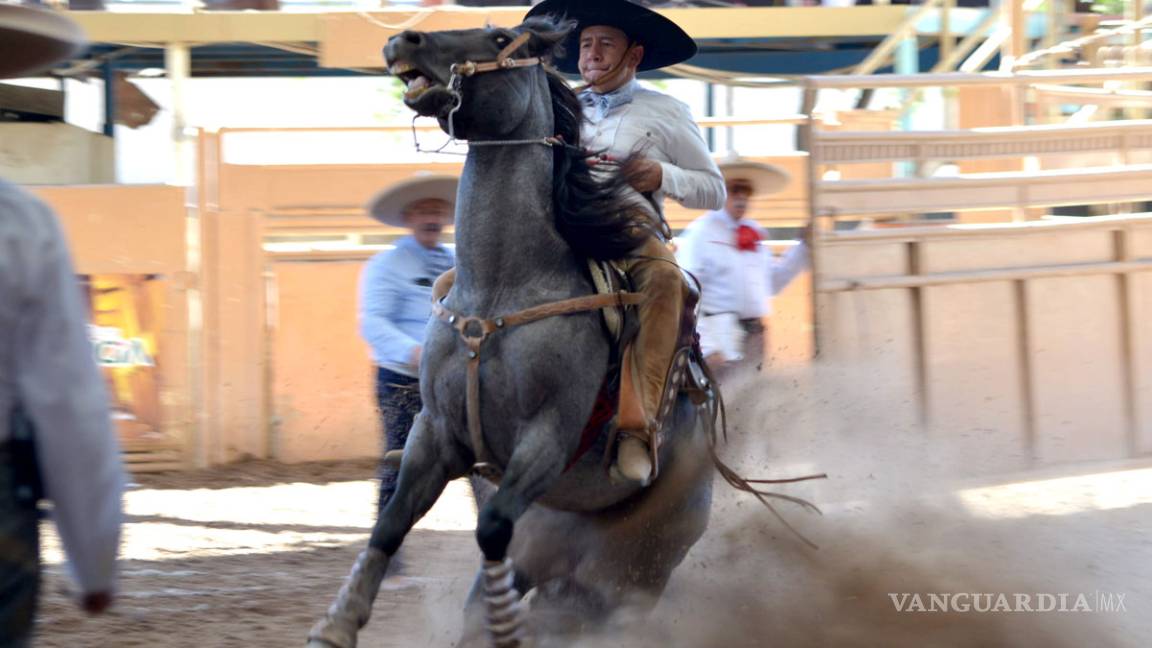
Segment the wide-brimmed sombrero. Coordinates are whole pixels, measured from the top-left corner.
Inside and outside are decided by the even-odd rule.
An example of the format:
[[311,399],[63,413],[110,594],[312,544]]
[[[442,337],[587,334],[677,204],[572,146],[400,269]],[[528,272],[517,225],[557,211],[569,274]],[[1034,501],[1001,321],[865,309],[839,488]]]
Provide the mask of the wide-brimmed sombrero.
[[86,38],[78,24],[58,12],[34,7],[13,4],[0,0],[0,78],[27,77],[44,71],[59,63],[79,55],[86,45]]
[[426,174],[417,176],[393,185],[375,195],[368,203],[367,210],[372,217],[386,224],[401,227],[405,226],[403,214],[405,208],[415,202],[426,199],[436,199],[446,201],[454,208],[459,179],[455,176]]
[[644,55],[638,71],[652,70],[683,62],[695,55],[697,51],[696,43],[684,30],[671,20],[652,10],[627,0],[545,0],[528,11],[526,18],[550,15],[559,18],[575,20],[578,26],[564,39],[562,56],[553,57],[553,65],[563,73],[578,74],[579,44],[580,32],[587,27],[599,25],[611,26],[624,31],[629,37],[644,47]]
[[780,167],[771,164],[757,162],[738,157],[719,161],[718,166],[727,184],[731,184],[734,180],[744,180],[751,184],[753,195],[764,195],[780,192],[789,184],[791,177],[789,173]]

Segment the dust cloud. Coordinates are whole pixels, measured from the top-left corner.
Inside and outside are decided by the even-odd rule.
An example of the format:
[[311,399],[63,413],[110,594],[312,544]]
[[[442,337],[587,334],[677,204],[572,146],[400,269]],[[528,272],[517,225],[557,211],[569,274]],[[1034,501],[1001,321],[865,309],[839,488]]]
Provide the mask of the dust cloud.
[[[1005,478],[1002,465],[1020,460],[1010,439],[997,444],[995,433],[949,429],[939,422],[931,430],[914,421],[914,406],[863,371],[825,366],[733,378],[727,385],[731,442],[721,451],[745,476],[779,478],[826,471],[828,480],[772,487],[815,503],[825,514],[816,516],[784,502],[776,506],[819,550],[809,549],[750,498],[717,482],[711,527],[676,573],[663,599],[650,615],[619,614],[609,629],[575,643],[558,639],[545,645],[658,647],[819,646],[1152,646],[1148,604],[1152,581],[1148,560],[1151,501],[1144,496],[1104,510],[1077,503],[1099,503],[1110,485],[1091,474],[1035,471]],[[927,608],[932,594],[978,595],[952,599],[969,611],[897,611],[897,603],[917,595]],[[1093,611],[1041,612],[1040,594],[1067,595],[1063,608],[1071,610],[1081,593]],[[1123,488],[1152,486],[1152,470],[1125,470]],[[1015,611],[983,611],[1000,604],[999,593]],[[1121,594],[1125,610],[1102,610],[1109,599],[1114,606]],[[1014,482],[1033,484],[1022,491]]]

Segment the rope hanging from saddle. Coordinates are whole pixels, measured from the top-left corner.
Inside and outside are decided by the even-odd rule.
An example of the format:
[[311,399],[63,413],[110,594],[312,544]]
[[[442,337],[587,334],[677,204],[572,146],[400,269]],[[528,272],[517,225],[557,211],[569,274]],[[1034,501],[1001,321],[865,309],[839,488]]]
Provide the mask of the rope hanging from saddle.
[[483,435],[480,411],[480,383],[479,368],[482,346],[491,334],[504,329],[556,316],[572,314],[628,305],[637,305],[645,299],[643,294],[622,291],[609,294],[599,294],[567,299],[529,308],[504,316],[491,319],[484,319],[472,316],[462,316],[445,307],[442,299],[433,303],[433,315],[456,330],[468,349],[466,404],[467,423],[477,469],[482,470],[493,466]]
[[[718,389],[713,391],[714,399],[710,402],[709,415],[706,420],[709,436],[709,450],[713,463],[721,477],[734,489],[752,495],[790,532],[803,543],[813,549],[820,548],[792,525],[771,503],[768,499],[775,499],[790,502],[819,515],[824,514],[817,506],[802,498],[757,488],[756,484],[777,484],[794,483],[828,478],[826,472],[790,478],[772,479],[748,479],[742,476],[719,457],[717,447],[722,436],[724,443],[728,443],[727,424],[727,413],[722,395]],[[706,363],[701,365],[711,385],[717,385],[714,375]]]

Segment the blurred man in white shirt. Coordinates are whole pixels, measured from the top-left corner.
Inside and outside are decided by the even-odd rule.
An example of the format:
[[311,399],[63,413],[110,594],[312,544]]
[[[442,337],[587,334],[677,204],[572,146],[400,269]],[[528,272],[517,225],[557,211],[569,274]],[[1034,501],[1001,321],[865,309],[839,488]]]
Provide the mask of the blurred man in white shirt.
[[[0,647],[22,647],[30,644],[39,584],[38,499],[42,496],[53,503],[53,517],[69,561],[71,573],[82,594],[79,604],[90,613],[101,613],[112,603],[122,514],[121,501],[124,476],[110,415],[109,402],[88,336],[86,311],[65,240],[54,213],[43,203],[16,186],[0,181],[0,461]],[[31,75],[78,54],[84,41],[80,28],[57,12],[0,3],[0,78]]]
[[679,239],[680,247],[678,258],[683,268],[695,275],[702,287],[699,329],[702,349],[713,365],[746,361],[759,365],[764,360],[765,334],[762,319],[772,313],[771,299],[808,265],[809,253],[807,242],[801,241],[778,259],[764,243],[766,231],[746,214],[753,195],[766,195],[782,190],[789,181],[788,174],[775,166],[737,159],[719,165],[726,181],[727,199],[724,209],[709,212],[693,221]]

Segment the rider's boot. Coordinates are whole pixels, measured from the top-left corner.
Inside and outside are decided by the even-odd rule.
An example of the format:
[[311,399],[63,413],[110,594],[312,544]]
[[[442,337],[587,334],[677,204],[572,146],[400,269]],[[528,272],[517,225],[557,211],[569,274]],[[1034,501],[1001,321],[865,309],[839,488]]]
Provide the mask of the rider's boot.
[[637,291],[645,295],[646,299],[639,307],[640,328],[637,337],[625,359],[622,389],[626,392],[635,387],[642,392],[629,399],[626,393],[621,394],[621,403],[638,403],[639,407],[622,409],[618,414],[618,425],[620,432],[616,461],[611,470],[614,477],[647,485],[655,474],[657,448],[655,435],[659,422],[656,418],[665,394],[667,373],[677,346],[684,299],[684,281],[674,256],[664,243],[654,237],[635,252],[641,258],[632,260],[628,269]]

